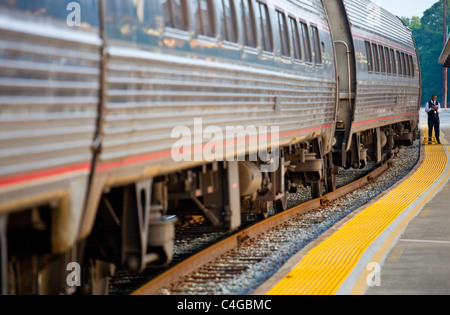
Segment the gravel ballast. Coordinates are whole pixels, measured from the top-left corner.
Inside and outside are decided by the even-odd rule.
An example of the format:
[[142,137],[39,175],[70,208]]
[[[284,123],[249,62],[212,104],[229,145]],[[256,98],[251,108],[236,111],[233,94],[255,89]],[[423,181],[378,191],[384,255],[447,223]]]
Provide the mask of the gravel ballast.
[[[420,141],[415,141],[414,146],[401,148],[396,157],[392,159],[392,166],[382,175],[371,183],[362,188],[356,190],[326,207],[313,212],[298,216],[246,243],[212,263],[202,267],[183,281],[159,292],[163,294],[186,294],[241,295],[250,294],[275,273],[279,270],[286,261],[341,220],[354,211],[375,198],[395,184],[411,171],[418,162],[420,147]],[[341,170],[337,185],[342,186],[363,176],[376,167],[370,163],[364,170]],[[309,188],[299,187],[296,194],[289,194],[287,206],[292,207],[308,200],[310,193]]]

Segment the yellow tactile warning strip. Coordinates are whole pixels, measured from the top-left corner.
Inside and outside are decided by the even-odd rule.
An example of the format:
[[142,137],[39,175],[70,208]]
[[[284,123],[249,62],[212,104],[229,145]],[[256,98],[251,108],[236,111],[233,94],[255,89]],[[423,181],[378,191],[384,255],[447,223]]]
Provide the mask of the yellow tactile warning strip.
[[426,191],[446,170],[447,160],[447,153],[442,145],[426,145],[424,162],[413,175],[381,199],[357,215],[323,242],[309,252],[293,270],[266,294],[273,295],[320,295],[335,294],[355,266],[365,251],[370,245],[403,211]]

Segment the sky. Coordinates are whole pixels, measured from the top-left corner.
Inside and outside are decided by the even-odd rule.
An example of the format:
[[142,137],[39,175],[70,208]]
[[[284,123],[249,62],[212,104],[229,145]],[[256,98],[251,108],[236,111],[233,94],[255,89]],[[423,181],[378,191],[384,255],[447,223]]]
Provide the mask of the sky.
[[435,3],[439,0],[371,0],[378,4],[385,9],[390,12],[400,17],[408,17],[417,16],[422,17],[424,11],[431,7]]

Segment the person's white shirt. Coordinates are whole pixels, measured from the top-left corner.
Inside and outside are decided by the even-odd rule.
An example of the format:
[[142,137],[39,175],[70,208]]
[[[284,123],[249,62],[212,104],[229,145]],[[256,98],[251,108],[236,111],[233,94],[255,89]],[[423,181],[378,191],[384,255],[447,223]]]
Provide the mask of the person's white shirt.
[[426,103],[425,111],[427,112],[427,113],[433,110],[434,110],[434,109],[430,107],[430,103],[437,107],[438,108],[438,112],[437,110],[438,114],[441,108],[441,106],[439,102],[437,101],[432,101],[432,100]]

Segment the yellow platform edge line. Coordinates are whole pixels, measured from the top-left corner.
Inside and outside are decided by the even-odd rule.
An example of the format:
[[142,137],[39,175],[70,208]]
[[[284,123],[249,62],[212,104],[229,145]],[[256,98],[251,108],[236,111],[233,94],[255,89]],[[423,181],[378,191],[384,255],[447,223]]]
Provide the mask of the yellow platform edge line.
[[[308,252],[296,267],[266,294],[270,295],[301,294],[335,294],[346,278],[351,272],[367,249],[397,217],[435,183],[442,175],[447,168],[448,154],[443,146],[427,145],[425,149],[425,157],[423,163],[413,175],[378,201],[360,213],[320,244]],[[352,293],[359,294],[365,290],[365,277],[363,273],[359,279]],[[408,192],[408,196],[399,202],[401,196],[398,191]],[[428,180],[421,180],[426,173]],[[428,195],[435,191],[439,187],[435,187]],[[400,225],[397,230],[403,231]],[[369,227],[370,232],[366,233]]]
[[[446,185],[450,178],[450,172],[448,172],[442,176],[436,186],[432,189],[424,196],[422,198],[419,203],[412,208],[409,213],[400,223],[396,225],[394,229],[382,244],[378,250],[369,261],[380,264],[386,257],[400,235],[406,228],[409,223],[420,213],[428,202]],[[351,292],[351,295],[363,295],[367,289],[367,278],[370,272],[364,269],[360,276],[356,282]],[[448,146],[448,142],[444,139],[443,144]],[[447,150],[447,158],[449,154]]]

